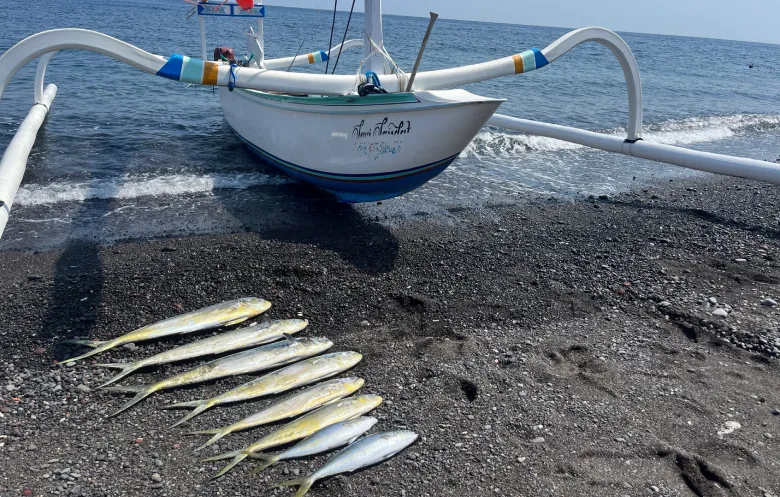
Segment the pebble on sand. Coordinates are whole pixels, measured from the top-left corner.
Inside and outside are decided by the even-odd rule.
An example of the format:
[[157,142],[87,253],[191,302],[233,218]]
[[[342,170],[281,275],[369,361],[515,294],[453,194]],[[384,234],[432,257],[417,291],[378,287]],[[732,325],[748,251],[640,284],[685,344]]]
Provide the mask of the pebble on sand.
[[532,438],[531,443],[536,444],[541,444],[545,442],[545,438],[543,437],[537,437],[533,439]]
[[711,312],[712,315],[722,317],[724,318],[728,316],[728,314],[726,310],[722,308],[718,308]]
[[159,473],[153,473],[151,476],[151,480],[156,482],[160,482],[162,481],[162,477],[161,476]]

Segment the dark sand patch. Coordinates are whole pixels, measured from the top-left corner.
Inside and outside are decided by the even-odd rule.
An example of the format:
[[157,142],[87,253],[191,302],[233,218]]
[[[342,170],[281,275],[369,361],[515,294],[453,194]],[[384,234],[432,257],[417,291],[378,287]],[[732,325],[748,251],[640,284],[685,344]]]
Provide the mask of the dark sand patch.
[[[265,491],[264,486],[318,466],[324,458],[286,462],[255,477],[248,474],[254,463],[244,463],[214,484],[207,480],[218,468],[192,452],[202,440],[184,432],[225,424],[266,405],[267,401],[217,408],[176,429],[167,429],[182,413],[158,409],[168,403],[211,396],[246,380],[237,378],[156,395],[115,419],[106,419],[126,398],[88,390],[106,380],[113,372],[80,364],[70,368],[51,365],[78,350],[57,345],[62,339],[77,336],[106,338],[178,312],[247,294],[271,299],[273,318],[306,316],[313,322],[307,334],[333,338],[337,350],[356,349],[366,357],[354,371],[367,379],[362,393],[380,393],[387,401],[375,412],[381,429],[408,427],[423,435],[417,444],[396,459],[367,471],[318,483],[310,493],[316,496],[432,496],[779,495],[780,483],[780,405],[778,308],[759,305],[766,296],[779,301],[780,189],[732,179],[678,183],[610,198],[567,202],[543,202],[464,213],[455,228],[422,221],[380,231],[381,241],[360,237],[359,225],[322,245],[323,234],[289,240],[251,233],[132,242],[103,247],[88,244],[39,253],[6,252],[1,262],[0,348],[0,495],[21,495],[26,487],[35,495],[292,495],[291,491]],[[100,363],[136,359],[174,345],[170,340],[100,354]],[[269,431],[263,428],[229,436],[203,454],[235,449]],[[167,366],[130,377],[129,383],[143,382],[188,366]],[[742,428],[721,437],[716,434],[725,421],[738,421]],[[728,318],[711,314],[722,307]]]

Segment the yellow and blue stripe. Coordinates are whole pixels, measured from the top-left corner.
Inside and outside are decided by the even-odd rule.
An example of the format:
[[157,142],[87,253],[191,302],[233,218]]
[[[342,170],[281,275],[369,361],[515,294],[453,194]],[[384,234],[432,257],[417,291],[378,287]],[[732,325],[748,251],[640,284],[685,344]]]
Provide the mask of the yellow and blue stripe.
[[192,58],[178,54],[173,54],[156,74],[156,75],[177,81],[181,81],[196,84],[209,85],[213,86],[217,84],[218,71],[219,63]]
[[514,64],[515,74],[524,73],[546,66],[549,62],[540,50],[535,48],[534,48],[512,56]]
[[320,62],[324,62],[328,60],[328,55],[325,51],[321,50],[307,54],[308,62],[310,64],[314,64]]

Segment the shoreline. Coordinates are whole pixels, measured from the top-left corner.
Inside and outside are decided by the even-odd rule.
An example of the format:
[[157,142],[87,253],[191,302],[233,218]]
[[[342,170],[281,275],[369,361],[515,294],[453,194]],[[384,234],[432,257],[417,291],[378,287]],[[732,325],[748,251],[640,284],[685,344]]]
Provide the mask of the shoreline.
[[[295,213],[308,224],[255,232],[126,241],[111,245],[82,242],[47,251],[4,251],[0,269],[7,298],[0,300],[1,414],[2,495],[52,495],[134,495],[141,488],[162,495],[237,495],[318,467],[326,457],[286,462],[253,477],[245,463],[212,484],[207,480],[216,470],[191,451],[204,440],[184,433],[225,424],[268,404],[267,400],[214,409],[181,427],[166,429],[181,413],[158,409],[168,403],[214,395],[242,382],[237,378],[156,395],[116,418],[104,418],[127,399],[90,389],[113,373],[86,364],[52,369],[53,362],[74,355],[78,349],[57,344],[65,338],[114,336],[153,321],[230,298],[254,294],[272,301],[271,318],[306,316],[312,323],[303,334],[331,338],[337,350],[356,350],[365,356],[353,372],[367,379],[361,393],[380,393],[386,400],[373,414],[380,420],[373,432],[406,426],[422,435],[418,442],[393,460],[364,472],[315,484],[311,496],[408,495],[692,495],[777,495],[780,488],[780,367],[780,308],[760,304],[766,299],[780,300],[780,188],[731,178],[708,178],[644,185],[628,193],[577,200],[542,200],[456,212],[452,225],[418,218],[389,227],[319,202],[330,214]],[[101,353],[99,363],[137,359],[193,339],[182,338]],[[230,451],[270,431],[262,428],[226,437],[218,449]],[[127,383],[143,382],[192,367],[187,363],[134,374]],[[717,435],[725,421],[738,421],[742,427],[731,434]],[[268,495],[293,495],[287,491],[267,491]],[[727,317],[711,314],[721,308]]]

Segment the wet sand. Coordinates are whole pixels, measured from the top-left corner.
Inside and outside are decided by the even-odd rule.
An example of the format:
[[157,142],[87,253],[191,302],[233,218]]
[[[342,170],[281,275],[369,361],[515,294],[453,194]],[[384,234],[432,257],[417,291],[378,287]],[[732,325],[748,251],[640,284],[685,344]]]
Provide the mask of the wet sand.
[[[107,419],[127,398],[93,389],[114,373],[85,363],[70,368],[53,364],[81,351],[60,341],[75,337],[108,338],[170,315],[240,296],[255,295],[272,300],[271,318],[306,316],[312,323],[306,334],[331,337],[337,350],[357,350],[365,357],[353,371],[367,380],[361,392],[382,394],[386,402],[373,413],[381,420],[374,431],[405,427],[422,435],[415,445],[391,461],[357,474],[321,481],[310,490],[312,496],[505,496],[780,495],[780,311],[767,298],[780,303],[780,188],[732,179],[666,182],[621,195],[570,202],[547,200],[454,213],[459,222],[446,224],[424,218],[389,227],[354,216],[321,216],[302,231],[294,226],[244,233],[125,242],[107,246],[84,242],[47,252],[4,252],[0,264],[0,394],[0,495],[171,496],[209,495],[293,495],[292,490],[265,490],[267,485],[319,467],[326,457],[284,462],[258,476],[248,474],[255,463],[247,461],[214,483],[208,479],[222,465],[198,462],[201,456],[238,448],[270,431],[262,428],[228,436],[216,447],[193,453],[202,440],[185,432],[223,425],[268,404],[269,400],[216,408],[175,429],[166,429],[184,413],[159,409],[169,403],[211,396],[246,380],[240,377],[156,395],[116,418]],[[96,356],[100,363],[134,360],[195,338],[191,337],[122,348]],[[145,382],[193,366],[189,362],[133,375],[126,383]],[[720,436],[726,422],[738,422],[740,427]]]

